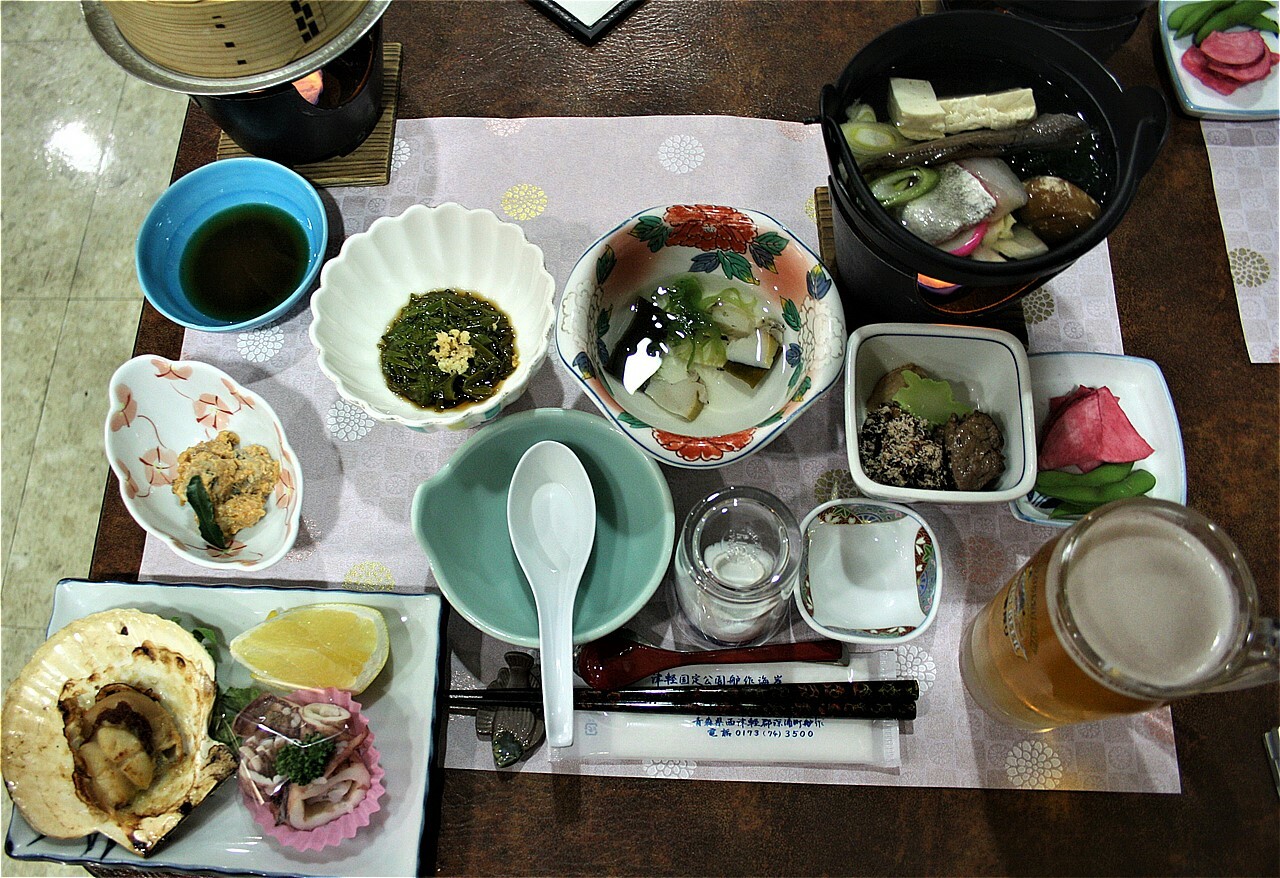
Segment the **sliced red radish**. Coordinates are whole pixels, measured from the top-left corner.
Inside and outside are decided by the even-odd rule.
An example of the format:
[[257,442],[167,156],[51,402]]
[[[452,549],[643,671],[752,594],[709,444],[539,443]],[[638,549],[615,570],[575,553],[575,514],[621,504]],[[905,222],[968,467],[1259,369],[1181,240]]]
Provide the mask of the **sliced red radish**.
[[1070,394],[1050,401],[1051,413],[1038,456],[1038,469],[1049,470],[1076,467],[1082,472],[1090,471],[1102,463],[1118,463],[1142,460],[1155,451],[1138,433],[1120,407],[1118,400],[1106,386],[1098,388],[1078,388]]
[[978,247],[987,231],[989,224],[984,221],[968,229],[962,231],[954,237],[937,245],[941,249],[958,256],[968,256]]
[[1268,50],[1260,33],[1254,30],[1230,32],[1216,31],[1210,34],[1201,42],[1199,49],[1211,61],[1232,65],[1251,65],[1264,58]]
[[1243,84],[1258,81],[1267,77],[1273,65],[1269,52],[1268,56],[1260,58],[1255,64],[1240,66],[1220,64],[1209,61],[1207,66],[1214,72]]
[[1242,83],[1214,71],[1208,65],[1208,59],[1198,47],[1192,46],[1185,51],[1180,62],[1182,67],[1194,76],[1208,88],[1223,95],[1230,95],[1241,87]]

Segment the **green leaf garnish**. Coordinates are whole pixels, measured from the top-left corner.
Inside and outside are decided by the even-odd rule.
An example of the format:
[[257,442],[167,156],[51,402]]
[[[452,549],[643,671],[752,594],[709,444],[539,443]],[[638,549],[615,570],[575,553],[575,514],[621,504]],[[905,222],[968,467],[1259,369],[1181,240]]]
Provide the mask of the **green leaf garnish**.
[[304,785],[310,782],[320,775],[336,747],[335,741],[318,733],[312,733],[296,744],[289,744],[282,748],[275,760],[275,772],[286,777],[295,784]]
[[264,690],[255,686],[247,687],[227,687],[219,689],[210,721],[210,733],[213,738],[238,751],[240,739],[234,732],[234,721],[237,715],[253,701],[263,694]]
[[187,492],[187,499],[196,515],[200,533],[203,539],[211,545],[219,549],[227,549],[226,539],[215,518],[214,506],[203,481],[198,475],[188,481]]

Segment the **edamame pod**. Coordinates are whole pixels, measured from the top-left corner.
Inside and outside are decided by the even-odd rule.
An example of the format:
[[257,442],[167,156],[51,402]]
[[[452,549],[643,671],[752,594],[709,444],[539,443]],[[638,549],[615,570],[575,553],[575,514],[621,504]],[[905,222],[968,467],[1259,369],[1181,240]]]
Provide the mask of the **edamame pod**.
[[1181,39],[1196,32],[1212,15],[1234,4],[1234,0],[1211,0],[1208,2],[1188,3],[1184,8],[1189,11],[1175,33],[1175,39]]
[[1052,519],[1058,519],[1081,516],[1104,504],[1082,504],[1062,502],[1052,510],[1049,516]]
[[1248,21],[1247,24],[1257,30],[1270,32],[1274,34],[1280,34],[1280,27],[1278,27],[1277,21],[1262,14],[1258,14]]
[[1146,470],[1135,470],[1118,482],[1096,486],[1076,486],[1040,489],[1040,493],[1053,498],[1083,505],[1098,505],[1116,500],[1148,493],[1156,484],[1156,477]]
[[1246,23],[1255,16],[1271,9],[1271,0],[1240,0],[1232,5],[1217,12],[1201,25],[1197,31],[1194,41],[1198,47],[1210,33]]
[[1043,486],[1053,487],[1096,486],[1114,483],[1128,476],[1134,467],[1133,461],[1125,463],[1105,463],[1086,473],[1071,473],[1058,470],[1045,471],[1038,473],[1034,488],[1044,494]]

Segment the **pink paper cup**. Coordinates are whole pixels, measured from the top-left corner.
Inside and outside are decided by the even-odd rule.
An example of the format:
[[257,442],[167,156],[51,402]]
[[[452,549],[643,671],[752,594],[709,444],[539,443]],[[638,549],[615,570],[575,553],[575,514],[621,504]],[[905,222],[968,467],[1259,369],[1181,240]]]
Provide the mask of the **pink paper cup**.
[[[339,844],[355,835],[363,827],[369,824],[373,814],[380,810],[379,800],[385,791],[382,781],[385,773],[380,764],[380,752],[373,746],[374,734],[369,729],[368,737],[357,753],[370,772],[371,784],[364,798],[354,810],[314,830],[297,830],[287,824],[277,824],[275,816],[267,805],[260,803],[242,784],[241,789],[245,804],[254,820],[268,834],[284,845],[300,851],[316,851]],[[361,712],[361,706],[346,691],[331,688],[299,690],[285,697],[296,704],[322,702],[335,704],[350,711],[356,728],[368,729],[368,724]]]

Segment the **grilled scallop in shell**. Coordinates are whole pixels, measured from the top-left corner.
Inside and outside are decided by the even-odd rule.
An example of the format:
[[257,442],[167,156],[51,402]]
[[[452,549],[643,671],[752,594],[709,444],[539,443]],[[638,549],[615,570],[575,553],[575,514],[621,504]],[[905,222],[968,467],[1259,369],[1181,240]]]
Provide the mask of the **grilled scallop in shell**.
[[235,753],[209,737],[208,726],[217,692],[212,658],[193,636],[176,623],[137,609],[114,609],[71,622],[41,645],[5,694],[0,760],[5,783],[18,810],[36,832],[67,839],[99,832],[142,856],[148,855],[221,781],[235,772]]

